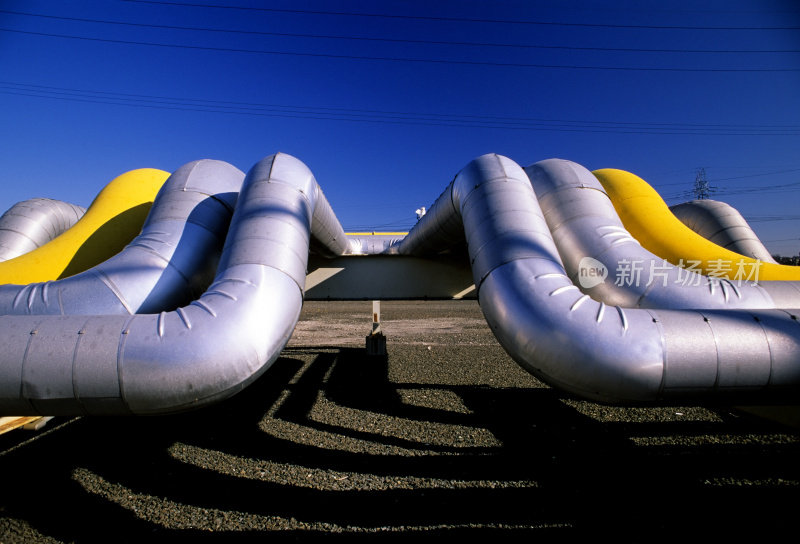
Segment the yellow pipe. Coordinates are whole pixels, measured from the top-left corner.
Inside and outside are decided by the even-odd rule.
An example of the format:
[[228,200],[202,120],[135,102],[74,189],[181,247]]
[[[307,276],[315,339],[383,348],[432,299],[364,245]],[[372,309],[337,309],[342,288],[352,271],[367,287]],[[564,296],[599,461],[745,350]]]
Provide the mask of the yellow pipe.
[[139,233],[157,193],[168,177],[170,173],[155,169],[144,168],[127,172],[112,180],[96,197],[81,219],[69,229],[49,242],[36,249],[12,259],[0,263],[0,284],[24,284],[54,280],[76,274],[103,262],[120,251]]
[[632,173],[615,169],[600,169],[593,172],[609,196],[624,226],[647,250],[671,263],[711,276],[765,281],[770,280],[800,280],[800,267],[761,262],[721,247],[696,233],[682,223],[671,211],[659,194],[645,181]]

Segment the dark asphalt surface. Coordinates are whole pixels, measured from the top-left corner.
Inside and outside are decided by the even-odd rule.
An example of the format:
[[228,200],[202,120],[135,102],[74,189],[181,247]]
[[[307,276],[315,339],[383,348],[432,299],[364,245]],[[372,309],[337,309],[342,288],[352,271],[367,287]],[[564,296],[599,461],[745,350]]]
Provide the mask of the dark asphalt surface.
[[279,360],[251,388],[216,406],[176,416],[137,418],[56,418],[42,431],[17,430],[0,436],[0,542],[137,542],[340,541],[478,538],[639,542],[711,539],[715,542],[777,541],[784,532],[796,533],[800,491],[800,432],[729,408],[680,407],[632,408],[606,406],[571,398],[540,383],[517,366],[494,340],[475,302],[383,302],[383,329],[388,338],[388,357],[368,357],[363,348],[365,335],[371,330],[371,302],[307,303],[295,334]]

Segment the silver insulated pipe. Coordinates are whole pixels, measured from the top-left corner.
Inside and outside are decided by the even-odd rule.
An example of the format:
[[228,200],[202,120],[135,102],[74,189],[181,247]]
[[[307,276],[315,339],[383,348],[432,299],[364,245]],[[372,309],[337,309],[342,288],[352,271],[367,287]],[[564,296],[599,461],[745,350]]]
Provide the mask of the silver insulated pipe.
[[62,201],[42,198],[34,198],[17,203],[6,211],[0,218],[0,261],[5,261],[29,252],[45,244],[55,238],[74,225],[85,213],[85,208]]
[[245,174],[226,162],[211,160],[198,160],[184,165],[172,174],[158,192],[140,234],[118,254],[86,271],[60,280],[19,285],[0,285],[0,315],[36,315],[55,314],[74,315],[151,313],[174,309],[199,297],[212,280],[243,179]]
[[484,155],[466,166],[397,248],[401,254],[431,253],[445,249],[444,244],[458,236],[458,225],[466,238],[479,302],[486,319],[501,345],[522,367],[549,384],[581,396],[603,402],[638,403],[722,400],[729,402],[775,400],[785,393],[796,395],[800,380],[800,327],[797,310],[760,310],[752,309],[674,310],[625,308],[597,301],[586,295],[570,280],[528,177],[519,165],[499,155]]
[[238,392],[265,371],[279,355],[293,331],[301,310],[309,245],[312,235],[328,253],[343,254],[347,247],[345,235],[311,172],[303,163],[290,156],[278,153],[257,163],[246,176],[229,229],[215,279],[202,296],[187,305],[167,313],[126,315],[34,315],[0,316],[0,413],[61,415],[66,414],[154,414],[181,411],[219,400]]
[[735,252],[764,262],[775,263],[774,259],[744,218],[738,211],[726,203],[713,200],[694,200],[670,207],[673,214],[684,224],[698,234],[720,246]]
[[[583,292],[604,303],[626,307],[689,309],[759,308],[764,309],[787,307],[800,308],[800,283],[791,281],[761,281],[757,283],[706,276],[671,264],[643,248],[624,227],[607,193],[592,172],[577,163],[560,159],[547,159],[524,168],[533,186],[537,200],[569,277]],[[601,270],[602,276],[588,274]]]

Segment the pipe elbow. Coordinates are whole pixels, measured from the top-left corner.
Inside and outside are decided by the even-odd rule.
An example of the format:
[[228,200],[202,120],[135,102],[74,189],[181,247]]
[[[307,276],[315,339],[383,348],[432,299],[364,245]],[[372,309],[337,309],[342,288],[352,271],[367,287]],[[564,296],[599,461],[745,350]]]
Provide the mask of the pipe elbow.
[[596,302],[576,289],[555,263],[531,259],[514,261],[496,269],[484,280],[479,300],[487,321],[501,345],[518,364],[546,383],[582,397],[606,403],[643,403],[655,401],[660,395],[664,371],[664,349],[661,334],[645,311],[630,311]]
[[302,306],[302,294],[290,277],[271,267],[258,265],[243,265],[230,270],[213,284],[201,299],[178,311],[153,315],[135,315],[128,326],[128,342],[121,346],[120,369],[120,391],[126,405],[133,414],[162,414],[190,410],[228,398],[250,384],[272,365],[291,336]]

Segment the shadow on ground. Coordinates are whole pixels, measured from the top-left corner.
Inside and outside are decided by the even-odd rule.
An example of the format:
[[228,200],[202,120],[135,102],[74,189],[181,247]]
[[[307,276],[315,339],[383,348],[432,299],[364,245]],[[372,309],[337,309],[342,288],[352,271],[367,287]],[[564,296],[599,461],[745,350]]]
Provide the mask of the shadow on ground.
[[411,347],[381,358],[368,357],[363,349],[330,347],[290,348],[254,385],[219,406],[168,417],[55,419],[42,435],[11,433],[0,437],[3,480],[0,490],[0,542],[69,542],[218,541],[343,539],[347,541],[478,536],[483,538],[530,537],[552,540],[578,536],[638,541],[707,536],[736,541],[754,533],[763,538],[792,528],[800,494],[799,443],[797,433],[760,420],[717,411],[684,420],[673,417],[677,410],[609,409],[594,417],[591,404],[569,399],[544,386],[512,387],[391,378],[392,358],[416,357]]

